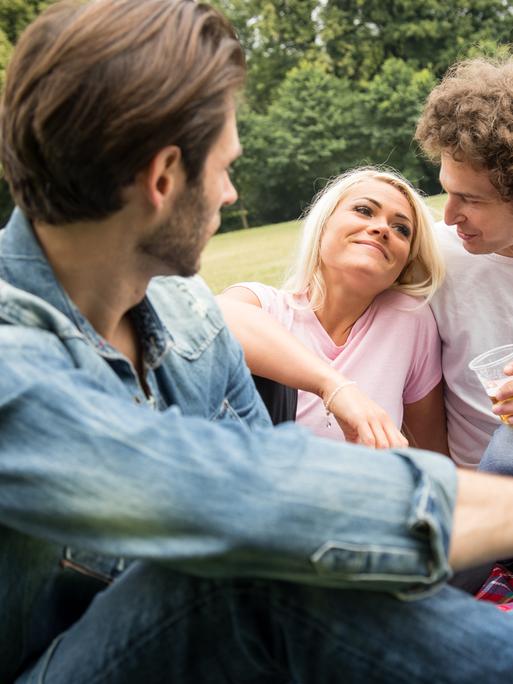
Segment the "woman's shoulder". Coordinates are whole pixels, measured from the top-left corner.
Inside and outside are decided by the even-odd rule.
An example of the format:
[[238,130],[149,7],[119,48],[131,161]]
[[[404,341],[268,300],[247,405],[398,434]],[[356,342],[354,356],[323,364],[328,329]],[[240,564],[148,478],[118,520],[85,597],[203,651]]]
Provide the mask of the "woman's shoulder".
[[430,307],[425,298],[421,297],[417,297],[395,290],[387,290],[377,296],[374,302],[376,313],[393,317],[398,320],[411,321],[424,321],[429,324],[435,321]]
[[240,282],[231,287],[243,287],[249,289],[258,299],[262,308],[286,325],[294,319],[294,312],[308,307],[308,301],[305,296],[297,296],[285,290],[273,286],[258,282]]
[[244,287],[250,290],[256,295],[282,302],[286,302],[289,306],[294,307],[298,306],[302,308],[308,305],[308,300],[306,294],[294,294],[287,290],[263,283],[254,281],[243,281],[230,286],[231,287]]
[[281,302],[285,299],[283,290],[281,290],[273,286],[263,283],[255,281],[245,281],[236,283],[231,286],[227,290],[234,287],[247,289],[257,296],[260,301],[263,308],[265,308],[265,305],[272,302]]

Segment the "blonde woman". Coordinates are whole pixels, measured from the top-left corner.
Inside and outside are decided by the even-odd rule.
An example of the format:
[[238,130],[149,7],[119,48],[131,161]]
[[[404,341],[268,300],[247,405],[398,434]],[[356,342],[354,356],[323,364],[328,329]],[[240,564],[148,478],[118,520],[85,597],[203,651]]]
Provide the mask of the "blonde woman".
[[[282,290],[257,283],[240,283],[226,290],[220,300],[230,325],[243,344],[250,367],[255,372],[301,388],[306,369],[283,354],[283,345],[270,346],[265,334],[249,334],[251,315],[234,314],[230,300],[261,308],[277,321],[343,378],[336,399],[345,402],[342,413],[364,396],[377,403],[398,428],[402,427],[413,445],[447,453],[440,356],[440,344],[435,322],[427,302],[443,279],[443,268],[432,234],[429,210],[413,187],[397,173],[373,167],[365,167],[348,172],[334,179],[315,199],[305,218],[297,262]],[[299,391],[296,419],[318,434],[335,439],[344,439],[343,427],[326,419],[326,400],[309,392]]]

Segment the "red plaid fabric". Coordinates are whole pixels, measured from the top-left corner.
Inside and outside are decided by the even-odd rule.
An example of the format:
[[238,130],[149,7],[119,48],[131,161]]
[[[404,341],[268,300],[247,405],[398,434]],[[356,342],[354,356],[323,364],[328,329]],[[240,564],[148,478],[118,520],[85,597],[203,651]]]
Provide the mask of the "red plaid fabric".
[[506,611],[513,610],[513,572],[500,564],[496,564],[493,568],[489,576],[475,595],[476,599],[488,601],[496,604],[499,609]]

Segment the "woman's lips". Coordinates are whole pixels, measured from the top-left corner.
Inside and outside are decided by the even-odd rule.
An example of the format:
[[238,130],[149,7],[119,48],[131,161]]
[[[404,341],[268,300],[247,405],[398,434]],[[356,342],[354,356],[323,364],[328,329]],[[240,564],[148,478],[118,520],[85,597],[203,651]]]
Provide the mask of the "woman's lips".
[[388,261],[389,259],[387,254],[384,248],[381,244],[374,241],[357,240],[356,243],[366,245],[378,250],[379,251],[383,254],[384,258]]

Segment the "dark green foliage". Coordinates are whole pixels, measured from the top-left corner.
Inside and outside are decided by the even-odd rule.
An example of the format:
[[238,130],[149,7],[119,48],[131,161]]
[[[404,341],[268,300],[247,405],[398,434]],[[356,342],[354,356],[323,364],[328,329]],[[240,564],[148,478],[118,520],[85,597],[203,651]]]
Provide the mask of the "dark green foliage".
[[[0,87],[3,87],[5,72],[13,46],[16,42],[19,35],[30,22],[46,7],[57,0],[0,0]],[[13,203],[5,180],[0,177],[0,226],[3,226],[9,217],[13,207]]]
[[377,75],[385,61],[391,58],[403,59],[413,68],[429,67],[438,79],[450,64],[465,55],[472,44],[478,41],[491,39],[498,42],[510,42],[512,33],[513,19],[510,3],[500,0],[387,0],[326,0],[321,11],[321,33],[328,53],[338,74],[361,80],[368,80]]
[[0,26],[7,37],[12,44],[16,43],[17,38],[26,26],[46,7],[56,0],[0,0]]
[[374,163],[386,164],[399,170],[415,185],[422,185],[423,189],[431,193],[438,193],[438,170],[421,156],[412,140],[412,136],[425,99],[436,83],[434,76],[428,68],[416,69],[400,58],[389,58],[384,63],[381,69],[371,81],[363,87],[364,97],[364,115],[361,122],[361,130],[368,149],[369,158]]
[[275,97],[265,114],[256,113],[247,107],[240,114],[240,128],[245,154],[238,164],[235,180],[239,183],[240,192],[250,212],[250,222],[255,224],[286,220],[297,217],[325,180],[341,171],[351,163],[356,153],[352,133],[356,113],[360,107],[358,94],[352,92],[350,82],[337,78],[328,72],[322,63],[303,61],[290,71],[276,91]]
[[318,3],[317,0],[214,0],[213,4],[222,10],[232,21],[236,27],[247,57],[249,75],[246,96],[254,111],[264,111],[273,100],[275,92],[290,69],[294,67],[306,56],[315,55],[317,51],[316,41],[317,33],[313,15]]
[[464,57],[503,52],[513,33],[513,6],[505,0],[389,0],[329,0],[314,2],[307,0],[283,0],[276,2],[249,0],[217,0],[218,4],[236,25],[248,53],[249,73],[246,105],[241,113],[240,133],[246,156],[238,164],[235,176],[251,225],[297,217],[327,178],[356,165],[371,163],[392,165],[428,193],[439,193],[437,170],[421,156],[412,140],[417,119],[427,95],[451,63]]

